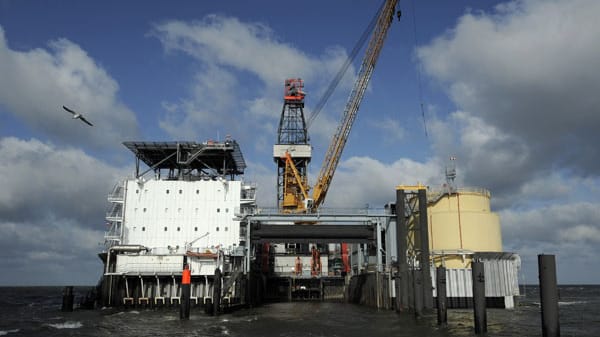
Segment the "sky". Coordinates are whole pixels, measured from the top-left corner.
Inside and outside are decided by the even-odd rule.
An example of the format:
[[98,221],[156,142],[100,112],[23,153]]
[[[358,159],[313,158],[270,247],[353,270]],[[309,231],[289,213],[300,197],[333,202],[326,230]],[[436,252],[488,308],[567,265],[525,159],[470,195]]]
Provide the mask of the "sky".
[[[244,1],[58,1],[0,0],[0,271],[0,285],[94,285],[103,269],[97,254],[102,250],[108,194],[116,183],[134,173],[134,156],[122,145],[122,141],[202,141],[230,136],[239,142],[248,165],[244,180],[258,183],[258,204],[265,207],[276,205],[276,168],[271,155],[283,102],[284,79],[302,77],[307,92],[305,114],[310,113],[380,5],[378,0],[342,1],[255,1],[251,7]],[[444,170],[450,156],[456,157],[458,187],[484,187],[492,192],[492,209],[500,215],[504,250],[520,254],[522,260],[521,283],[537,283],[537,254],[556,254],[559,284],[600,284],[600,222],[600,152],[595,144],[600,144],[600,42],[600,2],[595,0],[450,1],[404,0],[399,2],[403,17],[392,24],[327,197],[325,207],[381,207],[395,198],[395,185],[422,183],[437,189],[445,182]],[[363,50],[309,130],[314,153],[308,176],[313,183],[360,66]],[[70,117],[63,105],[81,112],[94,124],[92,128]]]

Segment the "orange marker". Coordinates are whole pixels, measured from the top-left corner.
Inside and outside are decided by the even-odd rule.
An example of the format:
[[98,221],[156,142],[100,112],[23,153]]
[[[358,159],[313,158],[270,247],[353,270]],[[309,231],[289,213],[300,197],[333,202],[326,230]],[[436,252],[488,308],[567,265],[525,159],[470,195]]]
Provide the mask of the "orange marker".
[[191,272],[188,264],[186,264],[184,265],[184,269],[182,272],[182,284],[190,284],[191,282]]

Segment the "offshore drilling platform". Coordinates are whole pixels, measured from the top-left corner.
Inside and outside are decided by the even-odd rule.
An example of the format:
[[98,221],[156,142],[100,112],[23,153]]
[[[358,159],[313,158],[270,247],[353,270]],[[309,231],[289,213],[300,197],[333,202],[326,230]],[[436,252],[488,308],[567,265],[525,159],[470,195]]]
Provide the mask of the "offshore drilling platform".
[[[118,183],[109,196],[111,207],[106,220],[112,225],[105,236],[105,250],[99,254],[104,264],[99,300],[102,306],[134,306],[157,307],[180,305],[184,300],[203,308],[207,314],[217,314],[237,307],[260,304],[265,301],[321,300],[343,300],[383,308],[419,310],[432,307],[437,291],[433,283],[437,266],[447,267],[447,292],[450,307],[469,306],[471,265],[472,261],[484,261],[489,288],[485,288],[488,301],[494,306],[511,308],[519,292],[517,278],[520,261],[518,255],[503,252],[499,220],[489,207],[490,193],[482,189],[456,188],[453,183],[455,172],[451,167],[447,173],[448,184],[437,192],[420,185],[396,186],[396,201],[389,204],[380,212],[322,210],[323,204],[388,31],[396,13],[397,0],[386,0],[369,27],[370,36],[358,75],[339,124],[331,140],[319,173],[313,186],[308,185],[308,168],[313,155],[304,110],[305,96],[303,79],[295,78],[285,79],[283,104],[273,158],[277,166],[277,210],[258,209],[255,197],[256,186],[244,180],[245,161],[239,144],[229,137],[223,141],[187,142],[127,142],[123,144],[135,155],[136,168],[134,177]],[[188,276],[182,278],[182,270],[187,270]]]

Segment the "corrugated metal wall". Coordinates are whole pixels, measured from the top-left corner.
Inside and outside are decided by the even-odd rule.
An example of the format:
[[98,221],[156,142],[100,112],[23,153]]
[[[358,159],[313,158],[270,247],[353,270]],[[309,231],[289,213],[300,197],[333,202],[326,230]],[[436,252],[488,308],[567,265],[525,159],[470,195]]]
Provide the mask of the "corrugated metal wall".
[[[518,255],[510,253],[481,253],[474,255],[478,258],[484,263],[485,283],[485,291],[486,297],[493,297],[516,296],[520,295],[518,283],[518,271],[520,267],[520,260]],[[472,297],[472,280],[471,269],[446,269],[446,287],[447,297]],[[432,280],[436,280],[436,268],[432,266],[431,270]],[[437,296],[437,290],[434,283],[434,296]]]

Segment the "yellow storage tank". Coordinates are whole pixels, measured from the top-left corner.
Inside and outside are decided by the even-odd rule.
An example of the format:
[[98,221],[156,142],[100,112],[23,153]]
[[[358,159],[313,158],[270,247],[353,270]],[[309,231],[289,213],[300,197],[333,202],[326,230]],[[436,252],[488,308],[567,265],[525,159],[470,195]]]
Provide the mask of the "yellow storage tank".
[[479,188],[459,188],[450,192],[429,192],[428,203],[429,247],[435,266],[441,265],[443,259],[446,268],[470,268],[471,257],[474,252],[502,252],[502,240],[500,223],[498,215],[490,210],[490,191]]

